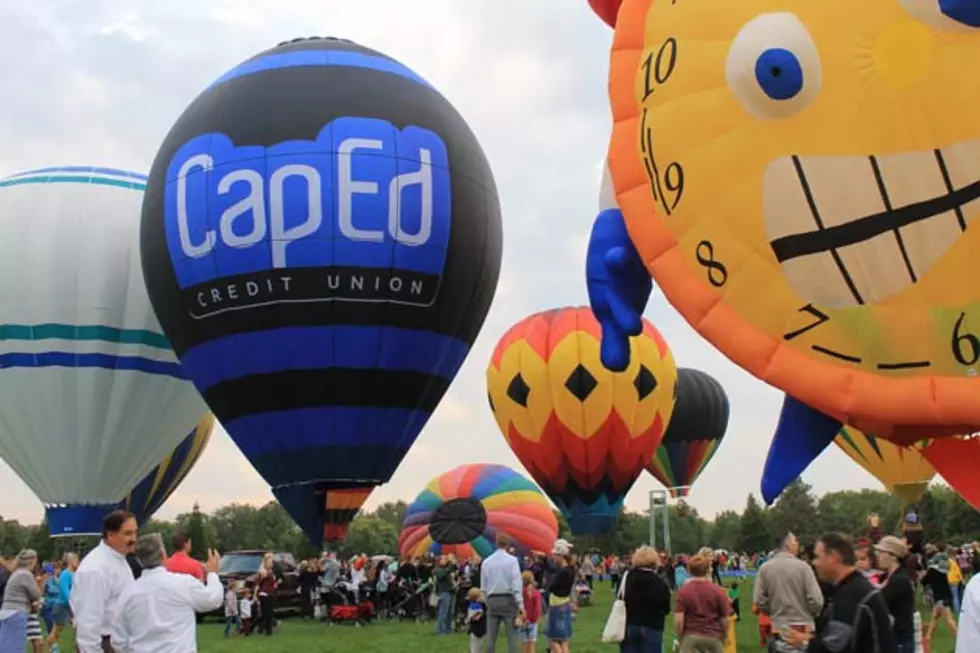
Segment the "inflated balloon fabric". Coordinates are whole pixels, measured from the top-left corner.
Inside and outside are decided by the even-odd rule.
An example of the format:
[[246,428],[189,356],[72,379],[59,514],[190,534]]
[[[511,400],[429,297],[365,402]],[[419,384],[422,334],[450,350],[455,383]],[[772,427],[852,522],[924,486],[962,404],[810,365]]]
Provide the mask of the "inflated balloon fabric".
[[363,490],[388,481],[441,399],[476,338],[491,303],[499,273],[502,233],[494,178],[478,141],[452,105],[416,72],[379,52],[339,39],[297,39],[261,53],[228,71],[193,101],[169,132],[152,166],[142,221],[143,263],[151,299],[181,363],[227,431],[300,526],[315,540],[323,533],[330,490]]
[[564,514],[574,534],[611,531],[626,494],[656,451],[673,411],[677,372],[672,354],[660,333],[649,322],[643,321],[642,334],[631,339],[632,356],[629,366],[621,373],[610,372],[600,362],[600,327],[588,308],[562,308],[532,315],[511,328],[498,342],[487,370],[489,400],[500,430],[529,473]]
[[129,492],[120,507],[135,515],[139,524],[145,524],[161,508],[199,460],[210,440],[215,422],[212,415],[207,415],[189,435]]
[[547,500],[530,480],[504,466],[491,464],[474,464],[460,466],[432,480],[408,508],[399,540],[399,552],[402,557],[418,556],[425,553],[452,554],[464,560],[476,554],[487,558],[495,549],[497,535],[503,533],[509,537],[514,547],[524,553],[532,551],[550,552],[558,533],[557,520]]
[[616,21],[616,17],[623,0],[589,0],[589,4],[599,17],[610,26],[615,26]]
[[921,446],[902,447],[861,432],[846,426],[833,442],[853,460],[877,479],[891,492],[904,501],[913,503],[920,500],[928,485],[937,472],[922,453]]
[[719,382],[708,374],[698,370],[680,368],[678,372],[677,395],[673,413],[661,444],[647,468],[669,491],[672,497],[688,496],[691,487],[716,452],[727,430],[730,410],[727,394]]
[[177,447],[207,410],[187,377],[152,311],[140,266],[138,224],[146,177],[139,173],[95,166],[64,166],[32,170],[0,180],[0,225],[8,236],[0,241],[0,431],[0,455],[45,505],[52,536],[100,535],[102,520],[155,465]]
[[980,10],[977,3],[924,0],[676,2],[661,0],[628,0],[619,11],[611,60],[610,93],[615,125],[608,157],[619,204],[639,254],[667,299],[707,339],[739,365],[798,400],[844,423],[902,444],[976,430],[980,423],[980,262],[980,231],[967,228],[980,214],[980,125],[974,108],[980,101],[980,67],[962,64],[980,60]]

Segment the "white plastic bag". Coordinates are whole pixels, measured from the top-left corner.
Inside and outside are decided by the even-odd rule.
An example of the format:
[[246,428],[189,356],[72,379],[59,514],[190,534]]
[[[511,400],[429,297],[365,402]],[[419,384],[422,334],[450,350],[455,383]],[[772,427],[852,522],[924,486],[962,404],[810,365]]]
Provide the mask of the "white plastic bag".
[[613,604],[601,637],[603,643],[620,643],[625,639],[627,614],[624,596],[628,571],[623,575],[617,597]]

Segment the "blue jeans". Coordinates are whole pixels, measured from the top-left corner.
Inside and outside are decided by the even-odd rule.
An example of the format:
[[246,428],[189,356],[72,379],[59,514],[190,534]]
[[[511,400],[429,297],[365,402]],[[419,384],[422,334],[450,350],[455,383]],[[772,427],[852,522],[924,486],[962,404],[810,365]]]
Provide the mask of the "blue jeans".
[[897,643],[896,646],[895,653],[915,653],[915,646],[914,642],[910,643]]
[[27,623],[28,617],[27,613],[18,611],[2,611],[0,614],[0,653],[23,653],[27,643]]
[[960,594],[961,584],[951,584],[950,586],[952,598],[952,604],[951,608],[954,615],[959,616],[961,608]]
[[448,592],[438,594],[436,634],[451,634],[451,621],[452,593]]
[[237,615],[225,616],[225,623],[224,636],[228,637],[231,632],[237,632],[241,627],[241,623],[239,618]]
[[620,653],[662,653],[663,647],[663,632],[647,627],[641,626],[627,625],[624,641],[620,645]]

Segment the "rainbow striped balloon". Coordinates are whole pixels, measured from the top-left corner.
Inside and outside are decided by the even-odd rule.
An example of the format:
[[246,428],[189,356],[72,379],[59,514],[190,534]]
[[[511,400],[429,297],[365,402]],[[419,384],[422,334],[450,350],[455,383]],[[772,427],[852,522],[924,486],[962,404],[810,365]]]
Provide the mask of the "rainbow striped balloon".
[[501,532],[510,536],[514,547],[521,551],[550,551],[557,537],[558,524],[548,500],[530,480],[505,466],[490,464],[472,464],[461,466],[433,479],[408,508],[399,541],[399,552],[405,558],[427,553],[454,554],[463,560],[475,554],[485,557],[494,552],[496,536]]

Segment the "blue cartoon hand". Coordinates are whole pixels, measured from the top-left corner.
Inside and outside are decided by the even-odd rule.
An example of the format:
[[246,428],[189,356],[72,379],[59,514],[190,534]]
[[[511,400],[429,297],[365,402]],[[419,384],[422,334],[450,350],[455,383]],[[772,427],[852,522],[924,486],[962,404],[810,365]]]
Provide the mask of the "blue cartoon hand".
[[629,337],[639,335],[642,330],[642,314],[652,289],[652,281],[630,238],[621,212],[617,209],[608,209],[599,213],[594,224],[587,251],[587,285],[591,308],[602,329],[601,358],[603,365],[613,371],[623,371],[628,367],[630,360]]

